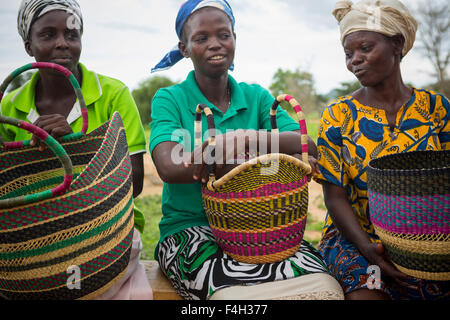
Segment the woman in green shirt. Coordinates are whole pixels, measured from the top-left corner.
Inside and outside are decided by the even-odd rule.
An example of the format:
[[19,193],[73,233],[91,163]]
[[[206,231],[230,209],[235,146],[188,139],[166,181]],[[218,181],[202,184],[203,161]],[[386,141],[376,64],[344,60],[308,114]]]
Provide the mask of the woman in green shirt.
[[[192,59],[194,69],[181,84],[159,90],[152,101],[152,114],[150,151],[159,174],[164,182],[162,206],[163,217],[160,223],[160,240],[155,254],[163,271],[169,278],[177,292],[185,299],[210,299],[220,289],[240,285],[250,285],[296,278],[306,278],[312,274],[324,276],[309,289],[316,292],[323,290],[336,293],[336,297],[340,296],[341,290],[336,281],[328,275],[327,270],[317,250],[305,241],[297,253],[284,261],[272,264],[253,265],[237,262],[225,254],[218,246],[209,227],[202,204],[200,181],[206,182],[206,163],[184,164],[179,156],[185,150],[190,153],[194,144],[194,122],[196,106],[203,102],[212,110],[218,133],[216,150],[222,149],[230,153],[231,158],[236,157],[236,152],[225,147],[239,138],[245,140],[248,147],[252,142],[267,143],[261,148],[271,152],[271,140],[269,111],[274,99],[267,91],[260,86],[237,82],[228,72],[233,64],[235,49],[234,16],[227,1],[209,1],[189,0],[179,9],[176,25],[177,33],[180,40],[178,49],[170,53],[152,70],[166,69],[184,57]],[[277,118],[280,132],[279,147],[280,152],[294,155],[300,153],[300,142],[299,125],[280,109]],[[230,167],[218,165],[218,175],[224,174]],[[269,296],[256,295],[251,298],[263,299]],[[273,288],[282,285],[279,281]]]

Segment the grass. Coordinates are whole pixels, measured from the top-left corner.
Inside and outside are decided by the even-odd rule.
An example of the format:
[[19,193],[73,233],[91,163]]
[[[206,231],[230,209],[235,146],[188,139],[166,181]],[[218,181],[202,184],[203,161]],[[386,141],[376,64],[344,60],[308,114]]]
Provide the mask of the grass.
[[143,250],[141,254],[141,259],[146,260],[154,260],[154,251],[157,243],[159,239],[159,229],[158,225],[160,220],[162,216],[161,209],[161,195],[149,195],[151,196],[140,197],[134,200],[136,206],[144,213],[146,222],[144,232],[141,236],[143,244]]

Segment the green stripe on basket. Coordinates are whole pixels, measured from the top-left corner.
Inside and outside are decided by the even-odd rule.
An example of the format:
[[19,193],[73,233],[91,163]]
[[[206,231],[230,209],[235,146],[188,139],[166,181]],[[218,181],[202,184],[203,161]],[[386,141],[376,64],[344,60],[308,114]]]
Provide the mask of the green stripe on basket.
[[53,195],[51,190],[47,190],[36,194],[28,195],[25,196],[25,203],[32,203],[41,201],[47,199],[51,198]]
[[83,135],[83,133],[82,132],[79,132],[75,133],[69,134],[60,138],[61,142],[69,142],[67,141],[78,139],[82,137]]
[[47,138],[45,142],[48,146],[54,152],[57,157],[61,157],[67,155],[66,151],[65,150],[55,139],[50,136]]
[[10,75],[13,78],[17,77],[19,75],[24,72],[33,68],[32,63],[29,63],[13,71]]
[[435,273],[444,272],[450,272],[450,254],[448,253],[437,254],[417,253],[400,249],[395,247],[388,244],[384,244],[388,255],[393,262],[407,269],[420,271],[425,272],[437,272]]
[[70,83],[71,83],[75,90],[80,89],[80,86],[76,78],[73,74],[70,74],[69,79]]
[[106,230],[111,227],[116,223],[123,217],[133,204],[133,198],[131,197],[125,207],[119,212],[110,220],[103,224],[95,228],[84,233],[69,239],[64,240],[54,244],[40,248],[32,250],[27,250],[10,253],[0,253],[0,260],[10,260],[15,259],[26,258],[46,254],[53,251],[59,250],[66,247],[79,243],[100,233]]

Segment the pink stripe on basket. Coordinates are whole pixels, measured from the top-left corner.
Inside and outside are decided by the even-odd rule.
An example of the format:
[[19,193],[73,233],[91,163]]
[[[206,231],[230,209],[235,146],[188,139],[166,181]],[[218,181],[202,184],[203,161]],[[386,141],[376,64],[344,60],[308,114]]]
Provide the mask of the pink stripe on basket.
[[218,239],[222,239],[229,242],[250,243],[266,243],[276,241],[280,239],[281,237],[285,237],[296,233],[299,234],[303,233],[306,225],[306,218],[298,222],[288,226],[275,230],[264,232],[258,232],[259,230],[254,232],[236,231],[231,230],[229,231],[225,231],[215,228],[211,226],[214,236]]
[[47,132],[42,129],[38,127],[36,127],[31,124],[21,120],[20,127],[32,133],[37,136],[37,137],[43,141],[45,141],[48,137],[49,136]]
[[87,108],[82,108],[81,110],[83,121],[82,128],[81,132],[85,135],[88,129],[88,120],[87,122],[88,117],[88,113]]
[[65,175],[64,180],[62,184],[52,189],[52,193],[54,196],[64,194],[66,190],[68,190],[71,184],[73,177],[72,175]]
[[303,118],[302,120],[299,120],[301,133],[302,135],[306,135],[307,133],[307,127],[306,122]]
[[293,99],[293,97],[287,94],[285,96],[285,101],[289,102],[289,101]]
[[4,144],[7,148],[11,149],[15,149],[22,148],[24,146],[23,141],[17,141],[15,142],[5,142]]
[[430,196],[388,196],[371,191],[369,194],[369,205],[371,218],[371,222],[375,225],[385,230],[393,233],[416,234],[450,234],[450,194]]
[[302,237],[301,233],[294,238],[284,241],[278,242],[274,244],[255,247],[253,246],[244,245],[236,246],[225,243],[222,243],[219,239],[218,242],[223,251],[234,254],[245,256],[259,256],[275,254],[280,252],[285,251],[297,245],[301,242]]
[[40,62],[38,63],[32,63],[32,68],[47,68],[54,69],[64,74],[65,77],[69,78],[71,74],[71,72],[67,69],[57,64],[45,62]]
[[233,192],[229,193],[219,192],[213,192],[209,190],[205,189],[202,191],[204,195],[210,197],[218,199],[242,199],[260,197],[264,197],[273,195],[277,194],[281,192],[286,192],[297,189],[303,187],[307,185],[307,178],[306,176],[300,180],[289,184],[273,183],[261,186],[261,187],[250,191],[244,192]]

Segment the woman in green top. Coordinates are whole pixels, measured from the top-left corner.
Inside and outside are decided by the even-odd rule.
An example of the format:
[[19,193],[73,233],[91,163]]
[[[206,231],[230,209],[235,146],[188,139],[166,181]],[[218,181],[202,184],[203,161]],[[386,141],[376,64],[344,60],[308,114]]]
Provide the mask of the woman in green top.
[[[145,151],[145,136],[136,105],[127,87],[121,82],[115,79],[100,75],[86,69],[79,61],[82,46],[81,41],[83,22],[80,8],[76,0],[23,0],[18,13],[18,30],[24,42],[26,52],[38,62],[52,62],[63,66],[72,72],[81,85],[81,90],[87,104],[89,121],[88,133],[110,119],[114,111],[119,111],[123,120],[132,163],[133,181],[133,196],[137,197],[142,191],[143,179],[143,155]],[[36,72],[28,83],[5,96],[1,104],[1,114],[33,123],[46,131],[56,138],[75,132],[81,131],[82,122],[80,108],[71,84],[59,73],[46,69]],[[139,233],[135,229],[132,251],[127,273],[112,287],[98,298],[103,299],[152,299],[152,292],[143,267],[139,262],[139,254],[142,247]],[[40,143],[35,137],[10,125],[0,125],[0,133],[7,141],[16,141],[30,139],[33,145]]]
[[[185,150],[191,153],[194,142],[194,121],[196,106],[202,102],[210,107],[213,113],[217,130],[223,133],[217,137],[218,146],[229,152],[232,160],[236,155],[236,151],[226,147],[239,138],[246,141],[248,147],[254,138],[261,144],[266,140],[266,145],[262,147],[270,152],[272,135],[270,131],[269,111],[274,99],[266,90],[259,86],[236,82],[228,73],[233,64],[235,49],[234,16],[227,1],[211,1],[189,0],[179,10],[176,27],[179,40],[179,50],[169,53],[154,70],[166,69],[184,57],[192,59],[194,69],[181,84],[159,90],[152,101],[152,114],[150,151],[159,174],[164,182],[162,206],[163,217],[160,223],[161,236],[155,254],[163,271],[169,278],[177,292],[185,299],[210,299],[220,289],[238,285],[254,285],[259,283],[290,279],[300,276],[307,278],[313,273],[324,276],[310,290],[332,292],[337,282],[328,274],[321,257],[313,247],[304,240],[298,253],[284,261],[272,264],[252,265],[237,262],[225,254],[218,246],[209,227],[202,204],[200,182],[206,179],[205,163],[183,164],[179,155]],[[300,152],[300,142],[299,125],[280,109],[277,116],[280,133],[279,146],[280,152],[294,155]],[[218,175],[223,174],[230,168],[218,165]],[[342,293],[337,285],[336,297]],[[260,294],[257,299],[265,299]],[[320,287],[319,282],[326,285]]]

